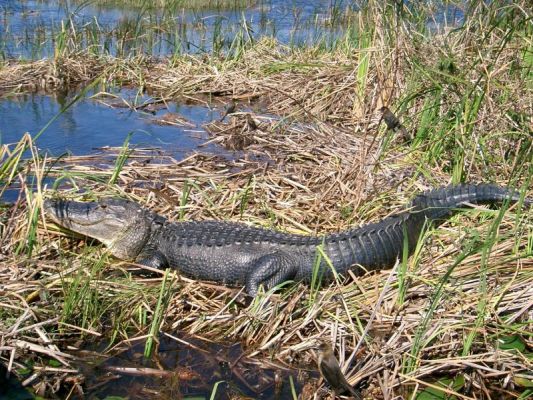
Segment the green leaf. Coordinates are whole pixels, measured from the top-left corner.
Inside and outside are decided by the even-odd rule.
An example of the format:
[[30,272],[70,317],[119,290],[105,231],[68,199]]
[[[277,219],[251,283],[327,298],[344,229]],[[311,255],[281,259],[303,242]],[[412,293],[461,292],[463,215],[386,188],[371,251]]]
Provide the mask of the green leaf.
[[62,366],[62,364],[58,361],[54,359],[51,359],[48,361],[48,365],[55,368],[58,368]]
[[518,335],[511,335],[507,336],[504,336],[498,339],[499,348],[502,350],[516,350],[520,352],[524,352],[526,348],[526,346],[522,338]]
[[519,376],[515,376],[513,379],[514,383],[519,386],[527,388],[533,388],[533,380],[523,377]]
[[32,369],[27,367],[21,367],[16,370],[17,373],[22,376],[30,374],[32,371]]
[[[457,397],[449,394],[444,391],[437,388],[428,387],[417,393],[415,400],[450,400],[457,399]],[[460,375],[453,379],[448,377],[442,378],[434,382],[430,382],[434,385],[451,390],[456,391],[460,390],[465,384],[465,380],[464,376]]]

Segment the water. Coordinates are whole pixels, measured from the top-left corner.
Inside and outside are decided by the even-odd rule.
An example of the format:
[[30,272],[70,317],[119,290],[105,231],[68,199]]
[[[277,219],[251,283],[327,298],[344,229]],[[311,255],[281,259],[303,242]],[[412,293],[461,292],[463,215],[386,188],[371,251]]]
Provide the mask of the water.
[[9,379],[8,376],[7,369],[0,362],[0,399],[5,399],[28,400],[36,398],[26,387],[23,387],[22,383],[15,377],[13,373],[9,374]]
[[266,0],[253,2],[248,6],[240,6],[213,8],[172,7],[147,9],[128,7],[118,2],[102,7],[89,2],[26,0],[28,1],[0,0],[0,54],[5,58],[38,58],[49,57],[54,54],[54,44],[60,42],[62,23],[67,31],[74,25],[83,47],[95,46],[100,51],[122,56],[139,52],[160,56],[186,52],[190,53],[207,52],[229,49],[237,36],[243,32],[243,40],[256,40],[264,36],[271,36],[283,43],[297,45],[313,43],[320,39],[334,40],[344,28],[330,23],[347,9],[355,9],[354,2],[347,0]]
[[298,370],[288,370],[264,365],[246,357],[240,344],[224,345],[202,341],[198,339],[181,335],[178,341],[165,335],[160,335],[158,350],[148,361],[143,356],[145,341],[135,341],[131,346],[124,345],[109,358],[102,356],[108,346],[106,340],[93,344],[89,348],[72,354],[84,361],[77,364],[86,378],[84,386],[86,398],[104,398],[114,396],[131,399],[162,398],[209,399],[217,382],[220,382],[216,390],[216,399],[246,398],[265,399],[287,399],[292,398],[288,376],[292,377],[297,393],[301,391],[304,376],[318,379],[319,375],[314,365],[308,365],[309,371],[298,374]]
[[[151,112],[137,111],[127,108],[123,100],[132,105],[140,105],[151,99],[147,96],[137,96],[135,91],[123,89],[115,91],[114,96],[91,96],[77,101],[65,110],[61,111],[72,101],[74,94],[62,95],[26,94],[0,100],[0,145],[14,146],[27,132],[32,136],[40,154],[56,157],[70,154],[77,155],[100,155],[103,150],[123,147],[127,143],[130,148],[143,150],[142,154],[148,158],[164,155],[180,161],[201,147],[202,153],[214,154],[227,158],[235,158],[235,153],[215,144],[205,143],[210,137],[203,125],[219,119],[224,108],[222,103],[212,107],[206,105],[167,103],[159,109],[155,109]],[[11,187],[0,195],[0,202],[15,202],[19,196],[21,187],[18,183]],[[111,168],[115,158],[99,156],[87,163],[97,162],[101,168]],[[53,179],[47,178],[44,183],[50,187],[53,183]],[[175,123],[178,117],[178,124],[169,125],[164,121],[167,119]],[[32,153],[28,150],[23,158],[30,158]],[[39,136],[39,132],[53,119],[51,123]],[[26,184],[33,187],[31,178]],[[120,149],[111,152],[117,154]]]
[[[266,34],[286,43],[310,43],[331,33],[332,38],[344,29],[342,15],[356,10],[355,1],[343,0],[275,0],[250,2],[251,6],[241,7],[185,9],[176,7],[145,9],[125,6],[120,1],[108,2],[106,6],[98,6],[91,2],[51,0],[28,0],[24,1],[0,0],[0,56],[9,57],[39,58],[53,55],[54,45],[59,46],[60,27],[73,23],[85,47],[97,42],[100,49],[115,53],[137,50],[161,56],[184,51],[216,51],[218,47],[229,49],[237,31],[242,31],[243,20],[250,27],[245,31],[257,39]],[[106,146],[121,146],[129,135],[133,144],[158,147],[179,159],[202,144],[209,137],[201,125],[218,118],[221,105],[213,110],[205,106],[171,104],[170,110],[157,111],[156,118],[167,112],[177,112],[193,125],[187,127],[163,126],[154,124],[152,115],[120,108],[109,108],[93,100],[82,100],[59,116],[36,142],[40,148],[55,156],[68,152],[78,155],[89,154],[96,148]],[[35,136],[68,102],[70,97],[61,94],[51,95],[32,94],[0,100],[0,144],[17,142],[25,131]],[[437,19],[450,24],[459,24],[464,16],[460,8],[442,5],[435,13]],[[209,146],[201,151],[221,152],[220,148]],[[120,96],[134,97],[134,93],[121,92]],[[89,37],[99,29],[93,43]],[[427,23],[431,29],[436,22],[432,20]],[[133,37],[131,44],[127,39]]]
[[[37,148],[52,156],[59,156],[65,153],[80,155],[89,154],[102,147],[120,147],[131,134],[130,143],[135,146],[155,147],[162,150],[167,154],[177,159],[181,159],[188,153],[206,141],[209,135],[201,126],[219,118],[221,108],[209,108],[204,106],[169,103],[168,107],[151,113],[123,108],[120,101],[112,98],[88,99],[79,101],[60,114],[61,109],[71,100],[71,96],[31,94],[0,100],[0,144],[16,143],[26,131],[35,136],[55,115],[59,116],[36,141]],[[168,113],[182,117],[188,126],[161,125],[157,122]],[[135,102],[133,93],[121,90],[118,94],[131,103]],[[208,145],[201,149],[205,152],[223,153],[222,149],[214,145]]]

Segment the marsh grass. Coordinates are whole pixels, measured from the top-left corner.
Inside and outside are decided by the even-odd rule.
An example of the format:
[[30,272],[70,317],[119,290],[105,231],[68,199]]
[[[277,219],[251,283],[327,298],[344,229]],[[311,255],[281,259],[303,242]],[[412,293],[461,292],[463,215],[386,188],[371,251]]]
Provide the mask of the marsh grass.
[[129,145],[133,132],[131,132],[126,135],[126,139],[125,139],[120,153],[116,159],[115,166],[109,182],[112,185],[116,183],[121,171],[128,159],[132,151]]
[[152,355],[154,344],[154,342],[159,334],[165,311],[167,309],[169,300],[171,298],[172,292],[169,290],[172,286],[172,281],[168,282],[168,288],[167,286],[167,282],[169,278],[169,270],[166,270],[163,277],[156,305],[150,326],[148,339],[147,339],[144,351],[144,357],[148,358]]
[[[0,91],[7,93],[98,80],[142,87],[166,100],[205,94],[225,94],[243,102],[261,101],[262,111],[239,112],[229,117],[226,123],[214,122],[206,126],[214,142],[237,150],[233,160],[198,153],[178,162],[163,155],[144,165],[145,154],[126,145],[99,155],[66,157],[59,160],[24,159],[23,153],[33,146],[30,136],[0,150],[2,193],[14,180],[34,176],[41,182],[45,172],[72,182],[60,194],[65,197],[90,200],[109,195],[126,196],[173,220],[230,219],[295,233],[325,233],[380,219],[403,209],[410,197],[424,189],[455,182],[492,181],[517,188],[523,197],[532,197],[531,92],[531,24],[527,4],[471,3],[464,26],[428,37],[425,26],[427,11],[371,2],[358,16],[358,26],[331,47],[290,48],[267,39],[244,45],[229,55],[207,58],[178,55],[166,61],[140,57],[125,60],[109,57],[66,53],[54,60],[6,65],[0,71]],[[1,263],[2,360],[12,371],[30,365],[19,350],[29,346],[37,352],[31,363],[45,365],[50,358],[70,365],[58,338],[73,335],[95,337],[109,333],[117,343],[148,335],[154,344],[156,331],[181,331],[218,341],[237,340],[244,342],[248,356],[289,365],[315,369],[311,350],[317,338],[333,338],[352,384],[366,381],[365,397],[414,398],[428,388],[460,398],[527,398],[531,381],[531,305],[533,281],[532,211],[520,205],[505,205],[495,212],[481,206],[460,213],[438,228],[427,226],[412,257],[404,257],[394,271],[371,272],[319,287],[318,275],[310,288],[291,282],[279,290],[262,293],[247,307],[238,300],[242,290],[173,276],[174,272],[156,272],[148,280],[132,274],[136,267],[107,258],[104,251],[41,222],[42,191],[8,208],[9,219],[1,219]],[[401,120],[415,137],[406,143],[384,129],[378,110],[383,104],[401,112]],[[59,375],[45,379],[49,393],[65,378]],[[112,160],[108,169],[94,169],[95,160]],[[39,344],[47,337],[48,348]]]
[[[65,17],[59,22],[49,20],[45,12],[41,18],[39,9],[31,11],[37,15],[28,28],[18,28],[16,16],[11,27],[11,15],[19,11],[7,12],[4,17],[6,28],[0,44],[0,58],[6,60],[23,57],[33,59],[71,57],[87,52],[95,56],[109,56],[124,58],[142,55],[160,57],[179,56],[183,54],[203,54],[208,53],[212,55],[231,54],[236,57],[260,35],[271,36],[288,29],[283,21],[277,28],[278,20],[269,14],[277,15],[275,11],[269,12],[273,5],[246,1],[200,1],[196,2],[172,1],[155,3],[147,0],[133,1],[97,1],[59,2],[60,11]],[[330,46],[342,26],[349,26],[352,18],[338,18],[339,6],[335,1],[315,15],[306,16],[305,21],[300,21],[295,15],[291,30],[288,42],[291,47],[298,47],[313,40]],[[88,16],[102,12],[104,22]],[[338,27],[322,23],[322,18],[328,21],[337,21]],[[287,7],[287,12],[295,12],[296,8]],[[119,18],[114,17],[117,11],[124,14]]]
[[[164,11],[178,8],[199,9],[205,8],[210,10],[233,9],[240,9],[254,3],[254,0],[171,0],[159,0],[155,1],[141,0],[91,0],[90,3],[94,5],[112,8],[122,7],[133,8],[139,8],[143,9],[150,8],[156,8]],[[86,3],[86,0],[78,0],[74,3]]]

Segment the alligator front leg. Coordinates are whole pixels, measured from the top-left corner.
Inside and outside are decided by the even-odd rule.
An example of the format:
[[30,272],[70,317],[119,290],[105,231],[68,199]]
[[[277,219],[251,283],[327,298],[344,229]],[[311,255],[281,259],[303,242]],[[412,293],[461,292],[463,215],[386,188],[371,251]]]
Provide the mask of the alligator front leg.
[[247,294],[252,297],[256,297],[260,285],[263,285],[264,289],[268,290],[283,282],[294,279],[298,271],[298,265],[296,261],[286,253],[280,252],[273,252],[275,253],[268,254],[260,258],[254,262],[250,273],[247,275],[245,284]]
[[158,250],[152,250],[148,251],[143,251],[136,257],[135,262],[138,264],[153,268],[159,269],[163,269],[169,266],[168,260],[162,252]]

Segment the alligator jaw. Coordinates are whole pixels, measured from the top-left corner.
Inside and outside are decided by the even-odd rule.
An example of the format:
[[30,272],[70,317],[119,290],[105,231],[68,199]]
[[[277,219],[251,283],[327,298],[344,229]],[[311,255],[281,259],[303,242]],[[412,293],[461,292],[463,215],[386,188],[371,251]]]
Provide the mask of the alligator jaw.
[[55,223],[72,231],[98,240],[107,246],[113,255],[122,259],[134,259],[146,241],[144,231],[148,229],[150,222],[141,207],[135,203],[126,200],[116,199],[105,199],[99,202],[82,202],[54,199],[46,199],[44,203],[44,210],[47,216]]

